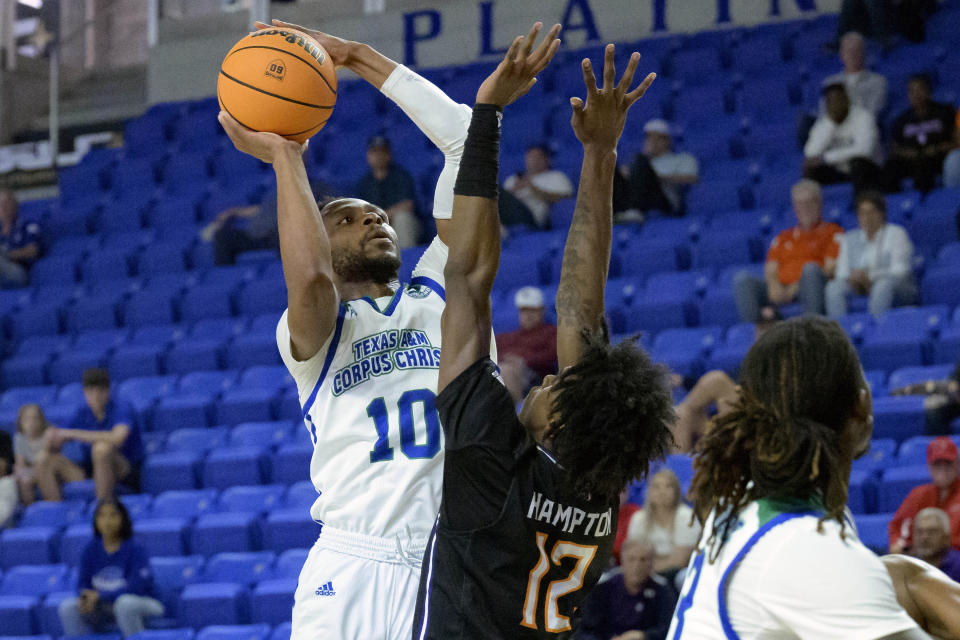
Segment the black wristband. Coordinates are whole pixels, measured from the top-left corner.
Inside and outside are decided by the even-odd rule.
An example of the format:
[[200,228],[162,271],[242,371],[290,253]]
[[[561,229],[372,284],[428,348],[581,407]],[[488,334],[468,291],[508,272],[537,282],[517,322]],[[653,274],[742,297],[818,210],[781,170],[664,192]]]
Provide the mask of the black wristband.
[[455,195],[482,197],[496,199],[498,194],[499,148],[501,106],[490,104],[476,104],[473,109],[473,113],[466,140],[454,189]]

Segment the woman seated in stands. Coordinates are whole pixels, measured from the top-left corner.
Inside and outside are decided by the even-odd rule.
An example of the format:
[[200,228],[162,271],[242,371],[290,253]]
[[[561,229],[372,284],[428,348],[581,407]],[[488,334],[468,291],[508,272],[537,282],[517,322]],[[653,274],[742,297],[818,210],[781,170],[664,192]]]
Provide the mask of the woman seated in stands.
[[116,625],[125,637],[143,631],[146,618],[164,615],[163,604],[151,596],[152,574],[144,548],[134,541],[130,516],[121,502],[103,501],[98,504],[93,518],[94,536],[83,552],[79,569],[78,597],[64,600],[59,607],[59,616],[66,636],[86,635],[105,631]]

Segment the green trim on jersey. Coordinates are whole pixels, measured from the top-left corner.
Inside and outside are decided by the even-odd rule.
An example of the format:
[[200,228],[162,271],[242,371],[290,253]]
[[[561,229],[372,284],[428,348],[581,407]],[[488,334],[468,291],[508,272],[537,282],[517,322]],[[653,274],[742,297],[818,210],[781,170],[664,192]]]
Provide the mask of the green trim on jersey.
[[814,511],[823,516],[824,508],[822,500],[818,495],[806,500],[795,498],[779,498],[769,497],[756,500],[758,523],[761,527],[774,518],[783,513],[792,513],[808,511]]

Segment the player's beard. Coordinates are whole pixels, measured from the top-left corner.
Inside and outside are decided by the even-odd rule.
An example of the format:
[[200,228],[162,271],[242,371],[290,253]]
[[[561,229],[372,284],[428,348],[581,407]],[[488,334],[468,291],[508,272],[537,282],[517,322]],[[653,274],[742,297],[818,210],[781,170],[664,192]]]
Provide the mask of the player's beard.
[[383,254],[377,257],[369,257],[360,252],[339,248],[332,250],[332,263],[334,271],[343,282],[373,282],[377,284],[388,284],[397,279],[401,261],[398,257],[387,254]]

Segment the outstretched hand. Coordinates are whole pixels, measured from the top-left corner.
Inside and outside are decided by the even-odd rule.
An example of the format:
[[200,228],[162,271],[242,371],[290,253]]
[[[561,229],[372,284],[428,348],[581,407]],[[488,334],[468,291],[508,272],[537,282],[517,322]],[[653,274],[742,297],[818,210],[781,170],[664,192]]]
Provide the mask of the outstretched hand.
[[542,22],[536,22],[526,36],[518,36],[510,46],[504,58],[491,75],[480,85],[475,102],[483,104],[494,104],[503,107],[510,104],[528,92],[536,82],[536,75],[544,69],[554,56],[561,42],[557,37],[562,26],[558,23],[551,28],[543,42],[533,51],[533,44],[542,26]]
[[221,111],[218,116],[219,121],[237,149],[262,161],[271,164],[284,152],[297,151],[302,154],[307,149],[307,142],[299,143],[284,138],[274,133],[254,131],[243,126],[225,111]]
[[335,36],[316,30],[311,29],[295,24],[273,19],[272,24],[256,21],[255,26],[257,30],[273,28],[280,29],[297,30],[310,36],[316,40],[328,54],[335,67],[339,68],[347,64],[350,42]]
[[583,74],[587,92],[586,104],[579,97],[572,97],[570,101],[573,111],[571,122],[575,135],[584,146],[615,149],[623,130],[627,113],[631,105],[644,95],[656,77],[655,73],[648,74],[641,84],[629,92],[641,55],[635,51],[631,56],[626,70],[618,83],[614,85],[615,76],[614,55],[615,48],[613,44],[608,44],[605,50],[603,85],[599,89],[589,58],[582,61]]

